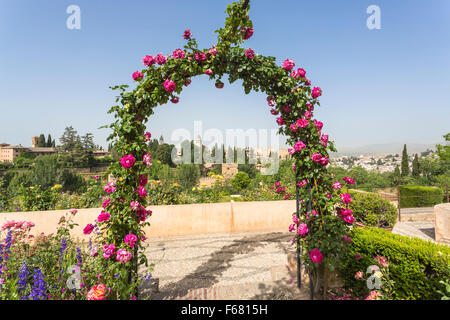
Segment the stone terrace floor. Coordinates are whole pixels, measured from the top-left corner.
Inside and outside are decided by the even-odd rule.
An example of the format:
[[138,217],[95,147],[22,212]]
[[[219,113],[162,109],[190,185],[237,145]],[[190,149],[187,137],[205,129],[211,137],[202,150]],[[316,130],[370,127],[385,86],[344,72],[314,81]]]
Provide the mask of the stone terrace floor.
[[[159,282],[159,292],[151,294],[150,299],[220,299],[224,300],[233,299],[305,299],[309,299],[309,290],[306,284],[300,292],[296,286],[296,273],[288,271],[287,254],[296,248],[290,246],[291,234],[284,232],[273,232],[269,233],[250,233],[212,234],[156,239],[149,239],[150,245],[147,253],[149,260],[157,263],[151,277]],[[151,290],[152,280],[148,285],[142,288],[143,296]]]

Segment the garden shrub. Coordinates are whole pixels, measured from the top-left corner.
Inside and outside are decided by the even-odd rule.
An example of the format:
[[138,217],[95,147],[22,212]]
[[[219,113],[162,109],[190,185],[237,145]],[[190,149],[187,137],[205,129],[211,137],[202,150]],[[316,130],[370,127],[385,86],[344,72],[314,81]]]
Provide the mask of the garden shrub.
[[246,172],[242,171],[239,171],[230,181],[231,185],[238,191],[240,191],[247,188],[250,184],[252,180],[250,179],[248,174]]
[[368,294],[366,283],[354,278],[357,271],[366,272],[368,266],[373,265],[374,256],[386,256],[389,261],[389,274],[394,283],[392,293],[393,299],[440,299],[441,295],[437,292],[445,289],[444,285],[440,282],[450,277],[448,266],[450,262],[450,247],[443,245],[439,245],[425,240],[398,235],[376,228],[353,228],[351,237],[352,241],[340,261],[339,274],[346,287],[351,288],[357,294]]
[[379,195],[374,193],[369,193],[351,192],[352,200],[348,208],[353,211],[353,215],[356,221],[368,226],[383,227],[393,227],[396,221],[397,215],[397,210],[395,206],[387,200],[383,198]]
[[400,204],[401,208],[422,207],[430,207],[440,203],[442,203],[443,195],[443,190],[437,187],[413,186],[400,186]]

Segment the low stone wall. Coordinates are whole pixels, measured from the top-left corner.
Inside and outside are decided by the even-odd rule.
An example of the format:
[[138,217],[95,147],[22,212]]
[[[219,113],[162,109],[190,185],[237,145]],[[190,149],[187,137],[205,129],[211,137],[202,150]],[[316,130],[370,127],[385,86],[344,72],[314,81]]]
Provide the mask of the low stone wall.
[[434,207],[435,234],[435,240],[438,242],[442,242],[450,244],[450,203],[445,203],[443,204],[439,204]]
[[[292,222],[292,214],[295,210],[295,200],[280,201],[240,202],[155,206],[148,207],[154,212],[150,218],[151,226],[145,229],[147,237],[154,238],[214,233],[250,232],[257,231],[287,231],[289,226]],[[58,210],[54,211],[15,212],[7,213],[0,213],[0,225],[10,220],[19,221],[32,221],[36,225],[32,230],[35,235],[42,232],[46,234],[55,233],[58,221],[69,210]],[[78,225],[72,231],[73,237],[81,239],[85,238],[82,231],[86,224],[93,222],[101,212],[102,208],[92,208],[90,209],[79,209],[74,219]]]

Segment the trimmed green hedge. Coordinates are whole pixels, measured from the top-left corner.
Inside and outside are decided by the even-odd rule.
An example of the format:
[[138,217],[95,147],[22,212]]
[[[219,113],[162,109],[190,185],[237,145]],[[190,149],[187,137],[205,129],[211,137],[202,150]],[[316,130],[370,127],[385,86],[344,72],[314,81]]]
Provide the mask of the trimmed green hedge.
[[441,188],[437,187],[413,186],[400,186],[400,204],[401,208],[422,207],[430,207],[443,202],[443,192]]
[[397,208],[392,203],[375,193],[365,193],[350,191],[352,199],[348,209],[353,210],[353,215],[356,221],[368,226],[391,228],[395,223],[398,215]]
[[[365,273],[368,266],[374,265],[374,256],[383,256],[388,257],[390,278],[395,282],[392,294],[394,299],[420,299],[424,300],[441,298],[438,290],[445,292],[444,285],[438,282],[450,278],[450,272],[448,267],[450,263],[450,247],[433,243],[422,239],[406,237],[376,228],[353,228],[352,233],[352,241],[347,251],[340,261],[339,274],[346,287],[351,288],[356,294],[367,295],[369,291],[364,281],[355,279],[356,272],[361,271]],[[356,259],[355,255],[361,255],[361,259]]]

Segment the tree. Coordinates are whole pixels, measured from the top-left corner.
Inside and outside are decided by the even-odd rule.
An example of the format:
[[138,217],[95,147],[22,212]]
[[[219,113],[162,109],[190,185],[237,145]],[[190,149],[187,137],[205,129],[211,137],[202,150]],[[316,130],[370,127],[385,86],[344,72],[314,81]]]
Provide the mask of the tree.
[[41,134],[38,139],[38,142],[37,147],[46,147],[46,143],[44,134]]
[[200,170],[197,165],[193,164],[182,164],[178,166],[177,175],[177,179],[182,187],[186,189],[192,188],[194,186],[198,183],[200,176]]
[[405,144],[403,149],[401,165],[401,176],[404,177],[408,176],[410,172],[409,169],[408,156],[406,144]]
[[72,126],[68,126],[70,127],[66,127],[64,132],[60,139],[62,145],[62,149],[65,151],[73,151],[80,142],[80,138],[76,130],[74,130]]
[[[450,161],[450,144],[445,145],[441,145],[440,144],[436,145],[438,155],[442,161]],[[446,141],[450,141],[450,133],[447,133],[447,134],[443,136],[445,140]]]
[[46,143],[45,147],[52,147],[53,141],[52,143],[52,138],[50,134],[48,134],[47,142]]
[[420,168],[419,163],[418,154],[415,154],[414,161],[413,159],[412,166],[412,174],[415,178],[416,177],[420,176]]
[[57,155],[47,155],[45,156],[40,156],[36,158],[35,164],[31,171],[31,179],[32,185],[41,185],[45,189],[54,185],[56,180],[58,168],[59,167],[57,159]]

